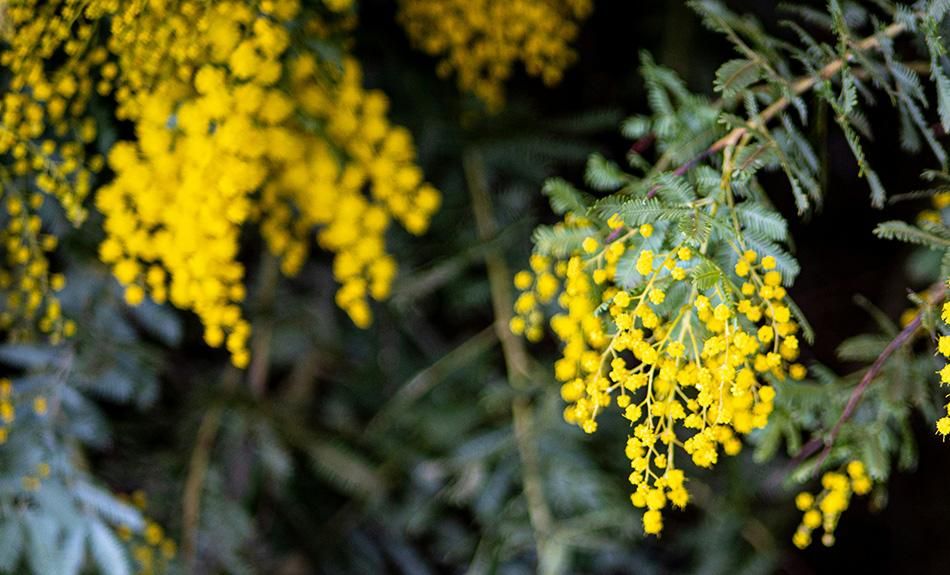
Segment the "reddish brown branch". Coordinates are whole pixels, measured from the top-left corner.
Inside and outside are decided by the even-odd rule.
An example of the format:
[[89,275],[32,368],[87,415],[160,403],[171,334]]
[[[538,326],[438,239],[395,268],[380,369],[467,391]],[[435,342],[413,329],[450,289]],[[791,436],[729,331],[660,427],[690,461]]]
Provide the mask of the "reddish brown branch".
[[[763,127],[791,104],[792,100],[783,95],[744,125],[736,127],[696,156],[680,166],[673,173],[681,177],[705,159],[739,142],[740,138],[751,130]],[[791,84],[791,92],[797,96],[809,91],[820,81],[829,79],[841,71],[851,53],[830,62],[820,69],[817,74],[800,77]],[[863,51],[878,48],[880,44],[880,36],[876,34],[865,38],[855,44],[855,50]],[[889,38],[894,38],[906,30],[904,23],[892,23],[879,34]],[[648,191],[646,198],[653,198],[662,186],[656,184]],[[667,155],[656,164],[662,172],[668,161]]]
[[[674,170],[673,174],[677,176],[683,176],[705,159],[717,151],[714,148],[710,147]],[[648,192],[646,196],[648,198],[654,197],[662,187],[660,184],[655,184]]]
[[630,152],[641,155],[655,142],[656,138],[655,134],[651,132],[638,139],[631,145]]
[[842,426],[853,414],[864,393],[872,381],[879,375],[890,356],[910,341],[922,324],[922,311],[890,342],[872,364],[859,383],[852,392],[842,413],[832,429],[825,442],[825,446],[816,465],[816,469],[823,464],[840,432]]
[[[863,395],[873,380],[879,375],[887,361],[893,354],[911,341],[914,335],[921,326],[925,310],[921,310],[914,318],[885,348],[875,360],[852,392],[844,409],[829,434],[823,438],[819,436],[814,437],[807,443],[803,447],[792,461],[794,467],[821,449],[821,453],[813,469],[819,469],[827,458],[839,434],[844,423],[852,417]],[[944,299],[946,287],[941,283],[928,291],[931,297],[929,303],[933,305],[938,303]]]

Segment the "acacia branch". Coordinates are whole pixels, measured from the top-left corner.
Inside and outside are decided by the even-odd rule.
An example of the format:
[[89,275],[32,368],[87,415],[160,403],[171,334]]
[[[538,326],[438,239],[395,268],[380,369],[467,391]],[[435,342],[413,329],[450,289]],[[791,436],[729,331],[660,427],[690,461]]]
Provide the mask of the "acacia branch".
[[[797,465],[821,449],[821,454],[812,468],[816,470],[821,467],[829,455],[842,427],[853,415],[863,395],[874,379],[880,374],[889,358],[897,351],[913,340],[914,335],[922,325],[925,310],[921,310],[908,325],[891,340],[865,373],[858,384],[852,392],[844,409],[829,434],[823,438],[819,436],[813,437],[800,451],[793,460],[793,464]],[[937,304],[945,298],[946,285],[942,282],[929,290],[931,297],[928,301],[931,305]]]
[[[736,144],[742,136],[753,130],[761,128],[787,108],[793,102],[789,96],[782,96],[742,126],[737,126],[698,155],[681,165],[674,171],[675,175],[684,175],[706,158]],[[806,93],[821,81],[827,80],[838,74],[853,54],[849,52],[843,56],[831,61],[819,70],[817,74],[812,74],[800,77],[792,83],[791,92],[796,96]],[[866,37],[855,44],[855,51],[865,51],[880,47],[880,37],[894,38],[907,30],[903,23],[895,22],[887,26],[882,32]],[[648,199],[654,197],[661,187],[657,184],[647,192]],[[665,167],[668,161],[665,157],[656,162],[658,167]]]
[[[512,411],[515,439],[521,461],[523,487],[530,521],[534,534],[539,563],[539,572],[546,572],[545,559],[548,555],[549,536],[553,526],[553,517],[544,495],[539,456],[534,432],[533,411],[529,399],[523,392],[529,377],[529,357],[522,340],[511,332],[509,327],[512,316],[513,302],[509,268],[498,248],[486,252],[484,257],[487,269],[494,314],[494,328],[504,356],[509,383],[517,392],[512,402]],[[463,164],[467,185],[471,198],[477,232],[482,241],[490,240],[497,234],[497,228],[492,211],[491,200],[481,157],[477,150],[471,149],[464,153]]]
[[[182,532],[183,558],[187,572],[195,574],[197,565],[202,496],[214,446],[217,440],[224,413],[221,404],[211,405],[202,417],[197,433],[195,444],[189,462],[182,498]],[[248,371],[248,376],[252,396],[259,400],[264,394],[268,377],[269,358],[273,329],[273,306],[279,279],[279,267],[277,259],[265,252],[262,256],[258,293],[264,319],[255,331],[252,341],[253,360]],[[223,375],[222,390],[226,393],[232,393],[244,376],[241,370],[229,366]]]

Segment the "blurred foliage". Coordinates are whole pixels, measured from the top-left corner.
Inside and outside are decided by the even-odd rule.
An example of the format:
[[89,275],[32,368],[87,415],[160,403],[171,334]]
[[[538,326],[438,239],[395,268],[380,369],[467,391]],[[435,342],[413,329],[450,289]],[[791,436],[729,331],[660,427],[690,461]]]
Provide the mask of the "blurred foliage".
[[[40,208],[44,230],[60,238],[49,265],[67,280],[57,299],[77,330],[63,342],[7,340],[0,347],[0,375],[11,379],[9,433],[0,449],[0,572],[7,573],[493,573],[806,573],[839,567],[880,569],[887,545],[862,547],[892,530],[891,517],[903,518],[906,537],[921,538],[937,526],[913,521],[920,509],[894,501],[915,488],[902,473],[929,466],[934,422],[944,413],[934,338],[946,333],[933,288],[950,275],[945,139],[950,120],[944,35],[948,2],[793,3],[776,13],[772,2],[705,2],[628,6],[596,1],[572,48],[579,58],[560,86],[549,88],[517,71],[507,80],[505,106],[488,113],[482,102],[435,75],[436,59],[414,51],[391,1],[365,0],[351,38],[368,86],[388,93],[393,121],[411,129],[424,176],[442,192],[442,205],[423,238],[393,229],[385,241],[401,265],[389,301],[374,304],[374,325],[358,330],[336,305],[332,255],[314,252],[294,278],[285,278],[254,229],[242,233],[240,260],[247,270],[245,315],[253,328],[249,369],[230,367],[227,351],[207,347],[195,315],[149,301],[130,308],[108,267],[95,257],[104,221],[95,211],[75,228],[53,201]],[[787,280],[801,270],[800,286],[823,258],[826,241],[795,220],[802,210],[816,225],[836,209],[856,249],[886,261],[860,296],[842,288],[832,301],[789,290],[816,329],[815,352],[803,344],[808,381],[773,381],[778,393],[768,427],[750,434],[751,447],[708,472],[686,461],[693,506],[669,517],[662,539],[643,537],[640,511],[631,505],[623,447],[630,430],[623,418],[604,418],[594,437],[562,421],[563,402],[551,366],[559,353],[550,337],[527,348],[508,333],[512,272],[527,264],[534,242],[568,255],[584,240],[558,235],[554,213],[580,211],[618,190],[633,197],[673,183],[668,173],[701,157],[687,185],[702,190],[719,184],[721,161],[707,151],[719,138],[745,126],[750,135],[741,182],[760,206],[744,211],[743,222],[775,254]],[[821,471],[834,470],[858,458],[875,482],[868,507],[894,516],[843,516],[836,550],[799,552],[790,540],[801,515],[791,500]],[[88,153],[104,153],[132,128],[112,119],[114,102],[96,96],[89,105],[101,128]],[[859,303],[843,343],[823,337],[825,307],[846,307],[853,297]],[[917,250],[895,255],[847,217],[871,203],[887,212],[869,212],[879,237],[912,242]],[[849,417],[832,433],[868,369],[906,331],[906,341],[886,357]],[[628,204],[630,221],[686,227],[681,212],[637,213],[647,205]],[[845,61],[844,73],[815,82],[812,99],[795,85],[834,61]],[[894,159],[898,147],[927,167],[924,192],[916,176]],[[782,98],[787,105],[771,130],[749,123]],[[912,559],[922,573],[940,564],[932,552]],[[860,29],[878,40],[875,47],[855,52]],[[894,22],[908,29],[892,41],[880,32]],[[673,192],[659,194],[666,210],[679,201]],[[581,195],[567,183],[583,180],[591,190]],[[864,541],[861,521],[878,529]],[[839,275],[861,273],[856,263]],[[791,229],[788,249],[777,247]]]

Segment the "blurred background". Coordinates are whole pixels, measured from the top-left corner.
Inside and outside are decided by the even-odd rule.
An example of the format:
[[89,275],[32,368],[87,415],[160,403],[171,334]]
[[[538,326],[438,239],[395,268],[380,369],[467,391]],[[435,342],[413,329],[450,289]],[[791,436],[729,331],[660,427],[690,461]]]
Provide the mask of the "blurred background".
[[[391,300],[377,307],[374,325],[358,331],[334,305],[330,258],[317,253],[297,279],[274,282],[272,260],[250,253],[250,314],[256,330],[270,333],[262,389],[251,393],[225,365],[227,354],[204,347],[197,320],[179,312],[158,321],[119,311],[136,335],[129,345],[149,350],[144,362],[157,385],[137,408],[105,400],[114,440],[91,452],[89,465],[117,491],[146,493],[148,513],[171,533],[194,534],[194,546],[179,544],[198,573],[592,573],[702,573],[945,572],[946,556],[938,537],[950,526],[947,447],[933,435],[931,421],[915,420],[919,467],[893,475],[884,507],[857,497],[842,519],[834,546],[797,551],[790,541],[800,517],[792,502],[797,487],[774,480],[787,464],[784,454],[769,464],[756,463],[750,452],[724,459],[714,470],[689,472],[696,505],[669,514],[661,539],[642,537],[639,511],[629,504],[624,420],[603,417],[602,431],[590,437],[561,421],[562,403],[550,368],[558,353],[552,338],[528,346],[531,381],[513,389],[495,333],[485,258],[502,258],[512,273],[527,265],[534,225],[556,221],[540,191],[544,179],[555,174],[580,183],[587,155],[596,150],[621,163],[631,143],[619,137],[619,121],[647,108],[637,67],[641,50],[681,74],[692,90],[710,95],[716,67],[733,56],[728,42],[705,29],[684,2],[674,0],[598,1],[576,44],[579,59],[556,88],[518,75],[509,86],[509,104],[497,115],[486,116],[449,81],[436,78],[434,60],[412,49],[389,0],[362,1],[354,45],[369,87],[384,89],[391,99],[392,120],[412,131],[426,176],[445,198],[428,234],[418,238],[394,231],[389,239],[402,269]],[[820,362],[843,374],[861,367],[838,362],[834,351],[844,338],[873,329],[873,319],[852,299],[860,293],[896,321],[907,305],[906,290],[929,286],[927,254],[872,237],[871,230],[883,219],[912,218],[927,202],[905,202],[874,211],[843,137],[813,114],[812,132],[824,163],[826,202],[806,219],[798,218],[784,177],[765,178],[771,198],[790,221],[802,275],[790,292],[815,327],[816,342],[802,353],[805,364]],[[887,189],[894,193],[916,190],[928,158],[903,156],[897,148],[896,114],[884,106],[871,118],[876,139],[866,148]],[[498,232],[483,240],[476,227],[463,163],[475,149],[480,157]],[[783,12],[770,0],[729,0],[732,10],[752,13],[780,37]],[[148,325],[169,326],[177,336],[168,341]],[[205,481],[199,501],[190,481]],[[185,510],[198,511],[194,528]]]

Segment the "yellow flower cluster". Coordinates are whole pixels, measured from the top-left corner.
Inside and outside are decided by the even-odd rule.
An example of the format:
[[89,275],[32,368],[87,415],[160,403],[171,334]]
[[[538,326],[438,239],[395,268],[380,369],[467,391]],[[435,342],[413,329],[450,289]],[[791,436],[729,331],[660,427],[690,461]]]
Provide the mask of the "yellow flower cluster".
[[[946,413],[936,421],[936,429],[938,434],[945,438],[950,434],[950,400],[945,407]],[[950,336],[944,335],[938,339],[937,352],[945,358],[950,359]],[[950,363],[947,363],[938,373],[940,377],[941,385],[950,384]],[[942,319],[946,324],[950,324],[950,302],[945,302],[942,307],[941,314]],[[950,280],[947,284],[950,285]]]
[[71,221],[78,224],[86,217],[83,202],[91,189],[91,170],[101,168],[102,158],[86,158],[83,146],[96,138],[96,123],[86,115],[87,104],[93,92],[93,70],[107,59],[107,50],[102,47],[89,48],[96,38],[95,23],[82,16],[87,3],[81,0],[63,0],[59,2],[42,2],[38,0],[24,0],[16,3],[5,3],[2,16],[4,49],[0,53],[0,64],[10,75],[9,85],[0,104],[0,154],[11,154],[13,160],[12,173],[18,176],[33,174],[37,188],[57,198]]
[[95,38],[95,26],[81,14],[85,3],[78,0],[51,2],[25,1],[4,4],[0,13],[2,47],[0,51],[0,63],[6,76],[5,92],[0,102],[0,154],[9,158],[9,164],[0,168],[2,231],[0,235],[5,267],[0,273],[0,286],[3,302],[0,312],[0,330],[6,331],[13,340],[30,340],[37,331],[45,333],[54,344],[72,333],[74,326],[61,317],[59,302],[54,294],[64,286],[64,276],[51,273],[47,256],[57,245],[56,237],[42,232],[42,222],[38,214],[47,194],[55,197],[71,222],[77,226],[87,217],[83,202],[91,190],[93,173],[102,168],[103,160],[98,154],[88,158],[84,147],[96,137],[96,124],[86,113],[86,106],[93,92],[93,70],[107,58],[107,51],[103,47],[88,49]]
[[[920,224],[927,222],[938,224],[943,224],[942,211],[950,206],[950,192],[937,192],[931,199],[932,208],[918,213],[917,220]],[[945,414],[936,421],[936,432],[945,439],[950,433],[950,399],[945,406]],[[950,361],[950,336],[944,335],[938,339],[937,354]],[[901,325],[906,327],[922,310],[912,308],[905,311],[901,317]],[[941,385],[950,384],[950,363],[946,363],[938,373]],[[941,312],[942,321],[950,326],[950,301],[943,304]],[[947,285],[950,286],[950,280],[947,280]]]
[[[13,384],[8,378],[0,378],[0,445],[6,443],[9,437],[10,426],[17,417]],[[34,395],[32,399],[32,410],[35,416],[44,417],[48,411],[48,401],[44,395]],[[34,478],[29,476],[24,478],[24,485],[34,485]],[[48,464],[39,469],[46,469],[45,473],[39,473],[40,478],[46,478],[49,474]],[[38,478],[35,483],[38,485]]]
[[448,76],[455,71],[460,89],[474,94],[484,102],[490,110],[498,110],[504,103],[504,83],[511,75],[516,64],[520,61],[529,75],[539,77],[549,86],[560,82],[564,71],[575,59],[576,55],[570,45],[578,34],[578,23],[584,20],[592,10],[592,0],[401,0],[399,18],[412,41],[424,52],[441,58],[438,67],[439,76]]
[[49,464],[45,462],[39,462],[35,468],[35,472],[24,476],[21,479],[21,485],[24,491],[31,492],[35,492],[39,490],[43,481],[49,477],[51,472],[51,468]]
[[[512,331],[539,338],[540,306],[561,290],[556,302],[562,311],[551,318],[550,326],[563,345],[563,356],[555,364],[555,377],[562,383],[561,396],[568,403],[563,418],[591,433],[597,429],[597,417],[615,403],[633,429],[625,449],[632,466],[633,504],[644,509],[644,531],[656,535],[663,529],[662,511],[668,504],[682,508],[689,500],[684,474],[674,461],[680,451],[702,468],[717,463],[720,446],[728,456],[741,451],[740,436],[766,426],[776,392],[764,377],[803,379],[807,370],[800,364],[788,365],[799,355],[798,327],[783,300],[787,296],[773,257],[760,258],[753,250],[737,251],[734,273],[741,285],[725,280],[701,290],[694,278],[705,256],[684,243],[657,253],[636,244],[655,233],[650,224],[629,229],[617,214],[607,221],[612,231],[606,243],[592,236],[585,238],[580,251],[556,263],[537,255],[531,261],[532,272],[520,272],[514,282],[524,291],[516,302]],[[618,263],[634,267],[642,279],[632,290],[616,285]],[[569,215],[561,226],[590,229],[590,221]],[[679,303],[668,303],[667,296],[679,291]]]
[[36,212],[44,202],[43,194],[36,192],[25,198],[15,187],[7,187],[5,191],[0,188],[0,200],[6,212],[0,233],[0,246],[4,253],[3,266],[0,270],[0,289],[3,295],[3,306],[0,312],[0,330],[5,331],[11,341],[29,341],[37,331],[47,335],[54,344],[74,334],[75,324],[63,317],[60,303],[55,294],[65,287],[65,277],[59,273],[52,273],[47,255],[55,249],[58,243],[57,236],[42,232],[42,220]]
[[942,221],[941,211],[950,206],[950,192],[938,192],[931,197],[932,209],[924,210],[918,214],[917,219],[918,223],[928,222],[940,224]]
[[[292,113],[292,103],[275,85],[283,70],[279,59],[290,42],[285,28],[243,3],[202,4],[185,2],[175,7],[131,4],[114,17],[111,49],[120,56],[116,96],[122,113],[135,122],[137,141],[117,143],[108,156],[115,179],[97,192],[96,207],[104,214],[106,238],[100,247],[100,259],[112,266],[115,277],[125,288],[125,299],[131,306],[140,303],[147,293],[158,304],[170,300],[176,307],[193,310],[203,322],[207,344],[216,347],[226,343],[234,364],[243,368],[249,361],[247,342],[251,330],[239,307],[245,295],[243,266],[237,260],[241,227],[249,218],[252,207],[251,194],[264,183],[275,148],[270,145],[269,130]],[[142,53],[151,55],[142,67],[124,61]]]
[[5,444],[9,436],[9,427],[16,418],[16,412],[12,397],[13,388],[10,379],[4,378],[0,380],[0,445]]
[[[436,190],[423,182],[408,131],[388,124],[386,98],[379,92],[362,90],[359,64],[347,57],[340,72],[300,50],[290,56],[291,32],[301,21],[313,29],[297,0],[202,2],[65,0],[51,3],[26,2],[7,8],[11,30],[3,62],[12,68],[14,89],[2,103],[3,123],[0,150],[15,157],[14,173],[36,170],[36,187],[57,197],[76,224],[83,218],[82,201],[91,186],[86,164],[98,167],[102,158],[84,159],[81,143],[95,139],[95,127],[83,115],[92,92],[116,98],[118,118],[133,122],[136,139],[114,145],[107,160],[116,177],[97,192],[95,205],[103,214],[106,237],[99,249],[100,260],[110,265],[131,306],[147,297],[195,312],[203,322],[207,344],[227,347],[236,366],[247,365],[250,328],[242,313],[245,269],[238,259],[243,224],[259,219],[270,250],[282,258],[285,273],[298,271],[307,253],[306,235],[318,230],[318,244],[336,254],[334,271],[342,286],[336,299],[357,325],[366,326],[371,318],[367,299],[387,296],[397,267],[385,250],[385,233],[393,219],[413,233],[423,233],[441,198]],[[10,196],[5,203],[11,222],[1,238],[13,271],[0,276],[0,287],[17,290],[6,298],[7,307],[30,318],[37,316],[41,328],[61,338],[74,328],[59,320],[59,308],[51,294],[62,287],[62,276],[49,276],[44,252],[55,247],[55,239],[40,235],[41,222],[34,216],[43,196]],[[352,0],[326,0],[330,12],[349,11]],[[0,319],[8,329],[16,318],[12,310]],[[59,146],[48,134],[76,140]]]
[[[2,378],[0,382],[0,445],[5,444],[9,438],[10,426],[16,418],[16,410],[13,385],[10,379]],[[49,463],[41,462],[36,465],[35,472],[21,477],[21,485],[24,491],[35,492],[40,488],[42,481],[50,477],[51,469]],[[39,395],[35,395],[32,400],[32,410],[35,416],[40,417],[45,416],[48,410],[48,403],[46,397]]]
[[[166,536],[163,528],[157,523],[151,520],[146,520],[144,528],[141,533],[136,533],[126,525],[121,525],[116,528],[116,532],[121,540],[131,545],[132,555],[136,563],[137,571],[140,575],[152,575],[165,572],[170,561],[174,559],[177,553],[177,546],[174,540]],[[144,512],[147,507],[147,499],[144,492],[139,490],[131,494],[131,503]],[[124,495],[120,495],[120,499],[130,499]]]
[[[308,234],[316,227],[319,246],[335,254],[333,273],[341,285],[335,299],[357,326],[366,327],[371,320],[368,297],[379,300],[387,297],[397,269],[395,261],[385,250],[385,234],[393,219],[414,235],[424,233],[442,198],[435,188],[423,182],[422,172],[415,163],[415,153],[410,133],[403,128],[391,126],[386,117],[388,102],[383,92],[363,89],[360,66],[353,58],[346,58],[341,73],[330,86],[321,78],[328,72],[310,55],[294,58],[290,64],[290,79],[300,112],[325,126],[324,138],[288,132],[275,144],[285,146],[285,164],[277,176],[265,186],[260,206],[263,220],[261,228],[272,252],[281,256],[284,273],[295,274],[305,259],[309,248]],[[345,160],[337,159],[342,150]]]
[[863,495],[871,490],[872,482],[866,473],[863,463],[857,459],[848,463],[844,471],[831,471],[824,474],[821,481],[822,491],[816,495],[806,492],[799,493],[795,500],[796,507],[803,512],[803,518],[793,537],[793,543],[802,550],[811,544],[813,531],[821,526],[823,530],[822,542],[826,547],[834,544],[834,532],[841,515],[849,506],[852,494]]

